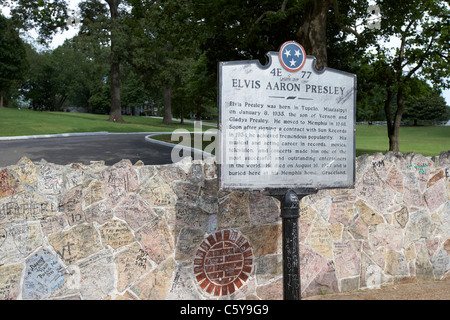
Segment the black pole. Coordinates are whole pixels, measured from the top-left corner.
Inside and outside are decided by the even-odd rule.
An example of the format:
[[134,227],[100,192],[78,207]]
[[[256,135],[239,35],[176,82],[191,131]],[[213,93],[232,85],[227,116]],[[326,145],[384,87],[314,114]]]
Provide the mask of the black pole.
[[283,296],[284,300],[300,300],[300,280],[299,249],[298,227],[299,209],[299,199],[296,193],[292,190],[288,190],[282,199],[281,207],[282,229],[283,262]]

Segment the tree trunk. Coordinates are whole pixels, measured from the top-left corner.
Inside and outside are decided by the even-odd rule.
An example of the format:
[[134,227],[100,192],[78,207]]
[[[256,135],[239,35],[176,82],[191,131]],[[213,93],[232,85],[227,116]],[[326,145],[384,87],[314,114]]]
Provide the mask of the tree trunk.
[[313,55],[316,59],[316,68],[319,70],[327,66],[327,57],[326,34],[326,28],[328,11],[334,0],[314,0],[306,2],[304,10],[305,14],[304,21],[297,33],[298,40],[305,50],[308,55]]
[[180,125],[183,125],[184,123],[184,107],[185,106],[181,105],[180,120]]
[[3,108],[3,95],[0,94],[0,108]]
[[387,122],[387,127],[389,142],[389,150],[392,151],[395,149],[399,150],[398,149],[398,139],[396,139],[396,135],[398,138],[398,134],[396,134],[395,129],[394,123],[392,118],[391,105],[394,95],[392,90],[388,88],[387,92],[387,96],[384,104],[384,108]]
[[171,88],[169,85],[164,87],[164,113],[163,124],[168,124],[168,125],[172,124],[172,120],[171,103]]
[[111,53],[110,57],[111,77],[111,88],[110,92],[111,100],[111,108],[109,120],[110,121],[123,123],[120,96],[120,61],[115,48],[116,40],[116,21],[118,18],[118,7],[120,3],[120,0],[105,0],[109,4],[111,16]]
[[111,89],[110,93],[111,97],[111,108],[109,121],[118,122],[123,123],[121,104],[120,97],[120,64],[112,61],[111,66]]
[[[392,143],[390,143],[390,151],[397,153],[399,152],[399,135],[401,120],[403,115],[404,109],[404,103],[403,88],[400,86],[397,92],[397,108],[394,121],[394,136],[392,139]],[[391,147],[392,144],[392,149]]]
[[389,145],[389,151],[392,151],[394,153],[399,153],[399,133],[401,121],[404,110],[404,103],[403,88],[400,86],[397,91],[397,99],[396,103],[397,105],[395,113],[393,119],[391,113],[390,104],[393,98],[393,92],[388,89],[388,95],[385,104],[385,112],[387,120],[388,131]]
[[56,97],[55,100],[56,100],[55,103],[55,110],[57,111],[61,111],[64,104],[67,98],[67,95],[63,95],[65,96]]
[[398,153],[399,151],[399,142],[398,137],[399,139],[398,130],[394,129],[392,133],[388,135],[389,139],[389,151],[391,151],[394,153]]
[[89,99],[87,99],[87,107],[88,113],[93,113],[92,106],[90,102],[89,104]]

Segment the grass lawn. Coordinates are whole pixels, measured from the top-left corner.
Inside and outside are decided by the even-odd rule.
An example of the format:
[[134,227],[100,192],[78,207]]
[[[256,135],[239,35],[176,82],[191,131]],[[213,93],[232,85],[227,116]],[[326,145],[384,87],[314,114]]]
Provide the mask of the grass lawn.
[[162,124],[162,120],[153,118],[124,116],[125,124],[108,122],[109,115],[100,115],[81,113],[51,112],[44,112],[3,108],[0,111],[0,136],[12,136],[35,135],[65,133],[96,132],[104,131],[117,133],[126,132],[170,132],[179,128],[184,128],[189,130],[193,130],[193,124],[178,125],[175,120],[173,125],[168,126]]
[[[438,156],[443,151],[450,150],[450,126],[419,126],[417,127],[401,127],[399,137],[400,152],[404,154],[412,152],[426,156]],[[357,125],[356,134],[356,155],[371,154],[378,152],[386,153],[389,148],[389,141],[387,135],[387,126],[381,126]]]
[[[107,122],[108,115],[99,115],[79,113],[49,112],[43,112],[2,108],[0,112],[0,136],[10,136],[33,135],[64,133],[95,132],[103,131],[112,132],[168,132],[168,135],[154,138],[162,140],[170,141],[172,131],[181,128],[193,131],[193,124],[180,125],[175,122],[169,126],[162,124],[162,120],[153,118],[124,116],[125,124]],[[404,154],[411,152],[419,153],[425,156],[434,156],[439,155],[441,151],[450,150],[450,127],[400,127],[400,151]],[[385,153],[388,149],[387,127],[383,126],[358,125],[356,131],[356,156],[378,152]],[[203,148],[212,142],[206,141]],[[204,126],[204,130],[212,128]]]

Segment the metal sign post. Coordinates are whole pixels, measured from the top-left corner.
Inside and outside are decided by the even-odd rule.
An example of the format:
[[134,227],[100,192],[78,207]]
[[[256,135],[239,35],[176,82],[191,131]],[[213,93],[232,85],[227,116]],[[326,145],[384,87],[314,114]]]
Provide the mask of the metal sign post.
[[283,266],[283,296],[284,300],[300,300],[300,276],[299,255],[298,232],[299,204],[299,200],[295,192],[290,189],[284,196],[281,205],[282,231]]
[[308,195],[316,193],[317,189],[277,189],[275,190],[267,191],[268,194],[276,198],[280,201],[281,205],[280,204],[282,223],[282,244],[283,266],[283,300],[300,300],[301,296],[300,265],[299,239],[298,235],[299,231],[298,219],[299,217],[299,205],[302,198]]

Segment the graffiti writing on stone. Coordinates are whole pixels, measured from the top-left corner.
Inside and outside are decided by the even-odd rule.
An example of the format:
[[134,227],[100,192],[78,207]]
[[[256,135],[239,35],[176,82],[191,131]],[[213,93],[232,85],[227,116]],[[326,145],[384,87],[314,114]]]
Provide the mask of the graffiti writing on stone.
[[115,267],[113,254],[108,250],[103,250],[89,257],[79,264],[79,268],[81,276],[80,287],[80,292],[83,298],[87,300],[96,300],[104,298],[108,292],[114,289],[114,280],[113,276]]
[[133,230],[137,230],[150,220],[149,215],[152,216],[152,211],[142,199],[137,195],[133,194],[128,196],[123,203],[115,208],[115,216],[126,221]]
[[105,196],[102,183],[99,181],[95,181],[90,184],[88,188],[87,188],[83,191],[83,195],[84,205],[87,207],[100,201],[104,199],[106,197]]
[[61,286],[65,279],[65,271],[63,266],[59,262],[56,256],[55,256],[43,248],[42,250],[30,257],[27,262],[24,284],[24,291],[23,293],[24,299],[41,299],[47,297],[52,294],[55,290]]
[[81,187],[77,187],[69,191],[68,191],[64,199],[63,207],[69,222],[69,225],[79,224],[85,221],[85,217],[82,208],[82,191]]
[[16,299],[19,293],[20,287],[20,279],[22,272],[22,264],[17,264],[19,265],[5,266],[0,267],[0,300],[11,300]]
[[82,184],[84,179],[84,172],[81,167],[80,164],[72,164],[71,168],[74,170],[66,171],[65,174],[65,187],[68,191],[69,190],[77,186]]
[[144,187],[139,190],[139,194],[152,206],[156,207],[175,206],[177,198],[176,196],[168,184],[160,177],[155,177],[148,182]]
[[45,164],[40,167],[40,174],[38,180],[38,185],[40,189],[43,193],[48,194],[57,194],[61,193],[63,186],[63,176],[60,168],[54,165]]
[[7,169],[4,169],[0,171],[0,199],[14,195],[18,190],[16,189],[20,188],[20,184],[9,174]]
[[114,249],[121,247],[130,243],[134,241],[134,238],[126,223],[118,220],[114,220],[107,223],[100,228],[101,236],[104,244],[108,244]]
[[17,262],[29,255],[33,251],[42,244],[42,237],[38,223],[26,223],[25,222],[8,225],[4,225],[0,227],[0,264],[13,263]]
[[420,165],[409,165],[405,168],[409,169],[413,169],[414,168],[418,173],[425,174],[427,173],[427,169],[428,165],[427,164],[424,164]]
[[135,242],[121,251],[115,256],[115,260],[116,268],[118,274],[117,279],[117,289],[121,291],[125,290],[129,285],[136,281],[139,277],[152,268],[152,264],[148,259],[146,252],[141,248],[137,242]]
[[102,172],[103,180],[105,187],[104,191],[106,196],[110,199],[112,204],[115,205],[119,203],[128,192],[133,191],[138,188],[138,177],[136,172],[132,167],[132,163],[128,160],[123,160],[113,166]]
[[63,215],[58,215],[47,218],[43,221],[41,221],[42,230],[46,235],[54,233],[60,231],[68,224],[67,221]]
[[384,168],[385,165],[384,160],[380,160],[378,161],[374,161],[373,160],[372,165],[374,169],[379,169]]
[[73,228],[65,232],[61,232],[48,237],[49,242],[66,264],[71,264],[76,261],[85,258],[101,249],[100,239],[97,232],[92,224],[78,224]]
[[113,213],[111,209],[107,204],[107,203],[102,202],[94,204],[85,210],[86,220],[89,222],[97,221],[100,225],[104,223],[113,217]]
[[213,233],[213,232],[217,231],[218,224],[217,215],[214,214],[210,216],[208,222],[208,228],[207,232],[209,233]]
[[29,184],[35,183],[37,179],[36,175],[36,171],[37,167],[34,164],[30,159],[26,157],[22,157],[14,168],[12,169],[17,175],[22,182]]
[[[206,163],[194,163],[187,158],[178,164],[163,166],[132,165],[125,160],[110,168],[99,162],[88,166],[77,164],[60,166],[42,161],[36,165],[25,157],[15,166],[0,169],[0,300],[29,299],[155,299],[190,300],[213,299],[282,299],[284,281],[304,297],[326,293],[374,289],[402,279],[442,279],[446,276],[450,259],[449,218],[449,152],[437,158],[414,156],[364,156],[359,158],[354,189],[326,189],[304,198],[299,205],[300,220],[289,234],[299,248],[291,248],[282,241],[282,226],[280,222],[280,203],[258,192],[238,191],[219,191],[216,175],[206,178]],[[301,285],[298,289],[298,274],[295,267],[300,269]],[[283,272],[283,261],[289,265]]]
[[165,260],[173,251],[174,247],[173,239],[167,226],[163,219],[155,218],[148,223],[140,229],[137,235],[139,241],[150,258],[158,264]]
[[41,220],[56,214],[57,207],[55,203],[48,201],[44,198],[36,194],[28,194],[23,193],[7,198],[0,202],[0,223],[5,223],[32,220]]
[[139,249],[139,252],[136,257],[135,264],[135,265],[139,267],[139,268],[146,269],[148,262],[147,258],[147,254],[143,249]]

